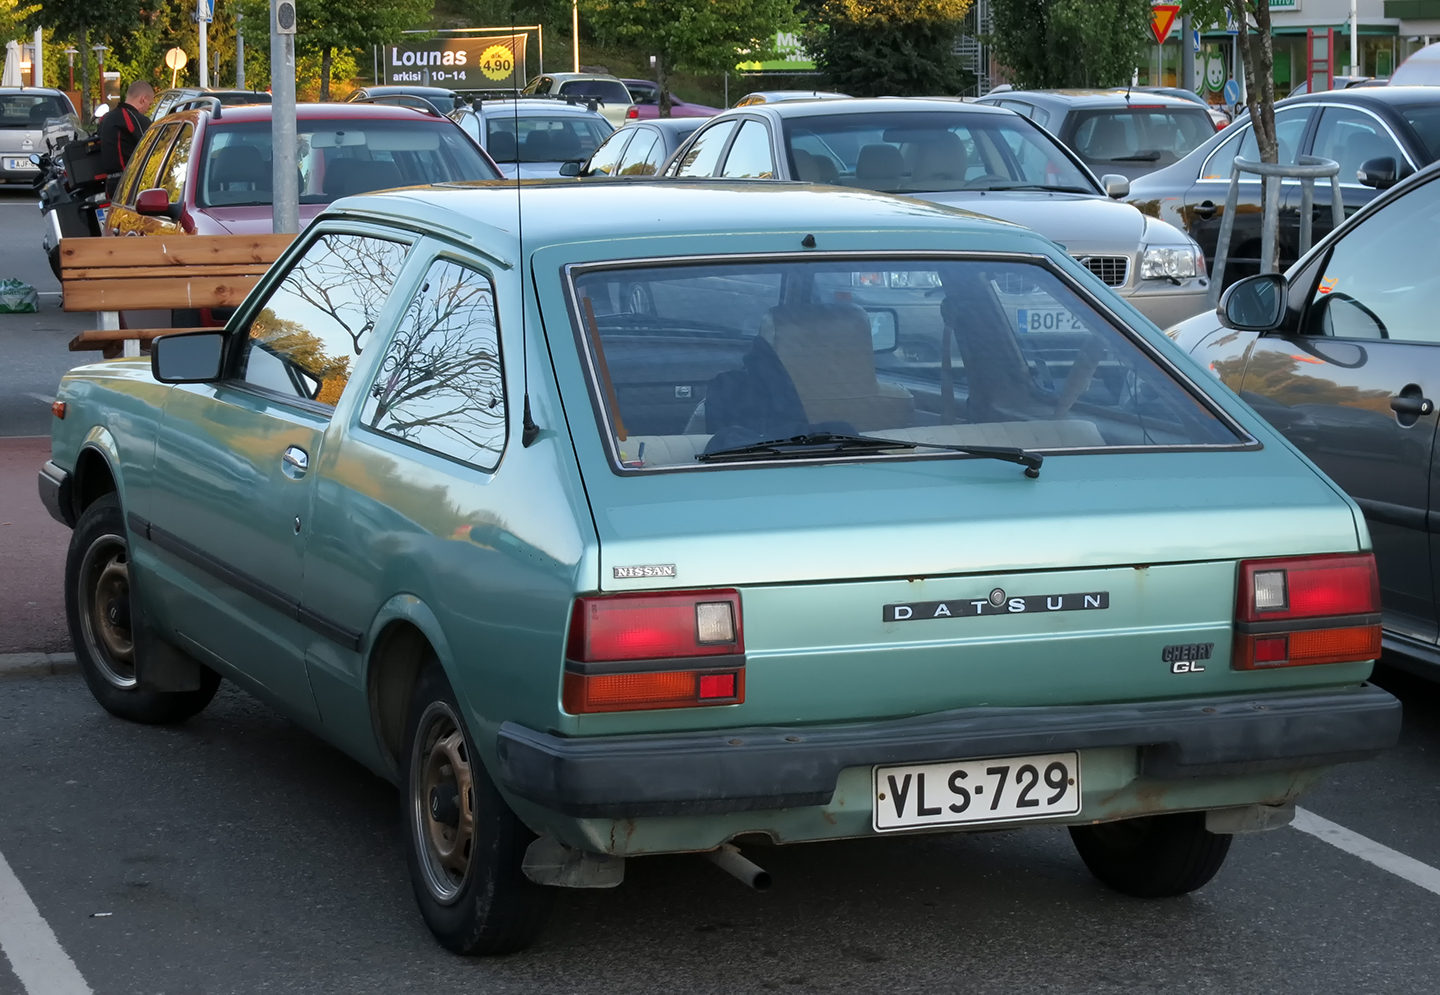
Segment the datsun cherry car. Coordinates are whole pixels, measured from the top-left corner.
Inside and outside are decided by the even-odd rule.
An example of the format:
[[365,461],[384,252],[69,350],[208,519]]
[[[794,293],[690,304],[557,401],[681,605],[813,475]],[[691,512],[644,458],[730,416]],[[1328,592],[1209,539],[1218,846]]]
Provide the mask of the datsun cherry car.
[[1399,702],[1367,681],[1381,639],[1374,563],[1360,510],[1296,450],[1062,248],[1028,230],[907,198],[795,183],[598,180],[441,184],[339,200],[312,222],[222,329],[157,338],[152,356],[79,367],[63,379],[41,498],[74,531],[65,574],[71,634],[90,689],[105,709],[138,722],[176,722],[202,711],[223,675],[399,785],[404,844],[419,909],[441,943],[465,954],[513,951],[537,936],[556,888],[619,885],[628,859],[701,852],[753,884],[761,877],[737,845],[1066,825],[1084,862],[1102,882],[1134,896],[1167,897],[1197,889],[1217,872],[1235,834],[1279,827],[1331,764],[1373,756],[1398,738]]

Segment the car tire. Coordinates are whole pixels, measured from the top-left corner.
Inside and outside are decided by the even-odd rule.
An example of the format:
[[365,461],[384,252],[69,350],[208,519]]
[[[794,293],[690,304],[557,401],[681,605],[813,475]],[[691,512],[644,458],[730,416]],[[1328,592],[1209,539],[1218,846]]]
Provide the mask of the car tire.
[[68,625],[77,661],[93,696],[104,709],[117,717],[144,724],[167,724],[183,721],[202,711],[214,697],[220,681],[219,675],[201,664],[199,689],[173,692],[145,690],[138,685],[137,665],[144,640],[137,638],[146,622],[130,581],[128,539],[119,498],[112,492],[97,499],[82,513],[73,532],[66,561],[65,592]]
[[1083,861],[1095,877],[1112,889],[1140,898],[1163,898],[1189,893],[1207,884],[1219,870],[1230,848],[1232,836],[1209,832],[1205,826],[1205,812],[1194,812],[1151,816],[1094,825],[1069,827],[1072,840]]
[[424,668],[413,693],[406,727],[401,789],[402,827],[412,886],[423,918],[441,944],[457,954],[489,956],[511,953],[529,946],[544,928],[554,897],[553,890],[533,883],[522,872],[522,860],[535,836],[508,807],[472,747],[473,740],[463,720],[461,708],[434,655]]

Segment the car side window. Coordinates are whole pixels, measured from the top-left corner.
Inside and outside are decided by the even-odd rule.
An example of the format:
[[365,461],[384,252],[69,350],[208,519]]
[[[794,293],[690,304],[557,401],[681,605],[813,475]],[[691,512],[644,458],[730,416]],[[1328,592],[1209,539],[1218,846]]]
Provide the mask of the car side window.
[[775,167],[768,128],[759,121],[747,120],[742,125],[728,152],[721,175],[730,178],[748,178],[773,179]]
[[506,402],[493,285],[486,274],[453,260],[439,259],[432,263],[421,287],[403,313],[360,412],[362,425],[407,443],[489,471],[498,465],[506,440]]
[[[1229,181],[1234,159],[1237,155],[1252,161],[1259,161],[1258,146],[1251,127],[1246,124],[1242,133],[1230,139],[1212,154],[1203,167],[1199,179]],[[1276,135],[1279,147],[1278,157],[1281,162],[1293,164],[1300,148],[1300,142],[1312,113],[1312,106],[1301,106],[1277,111],[1275,115]],[[1259,180],[1254,174],[1242,174],[1242,179]]]
[[237,372],[239,380],[287,395],[333,406],[338,400],[397,277],[409,246],[401,242],[361,235],[329,233],[319,236],[292,267],[252,321]]
[[160,154],[163,155],[163,148],[160,144],[163,128],[153,128],[142,139],[131,162],[132,168],[125,171],[122,184],[117,190],[113,202],[124,205],[133,205],[138,189],[139,177],[148,158],[160,147]]
[[1429,182],[1388,203],[1336,242],[1315,289],[1306,321],[1308,334],[1353,339],[1381,339],[1419,343],[1440,343],[1440,326],[1434,319],[1440,308],[1440,269],[1433,264],[1434,233],[1440,223],[1440,183]]
[[617,132],[604,142],[592,157],[590,167],[587,174],[601,176],[618,175],[618,165],[627,146],[634,137],[634,132]]
[[1359,110],[1341,107],[1327,107],[1322,110],[1314,141],[1313,155],[1336,161],[1340,165],[1339,179],[1342,184],[1358,186],[1357,172],[1362,164],[1369,159],[1385,157],[1393,158],[1398,167],[1407,162],[1404,154],[1384,126],[1375,118]]
[[736,126],[735,120],[727,120],[702,131],[696,138],[675,166],[671,175],[680,177],[691,176],[707,177],[713,174],[726,142]]
[[166,191],[172,204],[183,201],[194,136],[194,127],[186,123],[181,128],[170,150],[159,175],[159,186]]
[[655,174],[663,157],[663,148],[659,134],[649,128],[639,131],[621,157],[616,169],[616,175],[634,176]]
[[137,171],[138,175],[131,202],[139,193],[157,186],[161,167],[165,158],[165,153],[178,128],[175,124],[165,127],[156,143]]

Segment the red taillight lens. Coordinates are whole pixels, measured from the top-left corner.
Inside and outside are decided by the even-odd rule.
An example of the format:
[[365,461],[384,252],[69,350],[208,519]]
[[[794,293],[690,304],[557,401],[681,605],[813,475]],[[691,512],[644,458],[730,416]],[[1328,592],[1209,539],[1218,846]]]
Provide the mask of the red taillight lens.
[[563,702],[567,711],[575,713],[683,707],[744,701],[744,644],[739,593],[734,590],[641,593],[578,598],[574,606],[568,643]]
[[1379,656],[1381,639],[1379,582],[1373,554],[1356,554],[1301,557],[1243,562],[1240,568],[1232,667],[1246,670],[1273,667],[1366,661]]
[[580,598],[575,602],[568,645],[568,659],[581,662],[599,662],[730,655],[744,653],[739,594],[732,590],[632,594]]
[[632,105],[627,112],[627,119],[635,120],[639,118],[639,114],[638,107]]

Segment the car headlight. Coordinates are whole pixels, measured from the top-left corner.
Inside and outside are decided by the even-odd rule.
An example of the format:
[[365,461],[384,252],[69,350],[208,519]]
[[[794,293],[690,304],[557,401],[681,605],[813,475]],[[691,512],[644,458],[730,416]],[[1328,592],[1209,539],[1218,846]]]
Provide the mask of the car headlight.
[[1151,247],[1144,250],[1141,256],[1141,278],[1145,280],[1156,279],[1170,279],[1177,280],[1194,278],[1205,274],[1204,259],[1196,245],[1187,247]]

